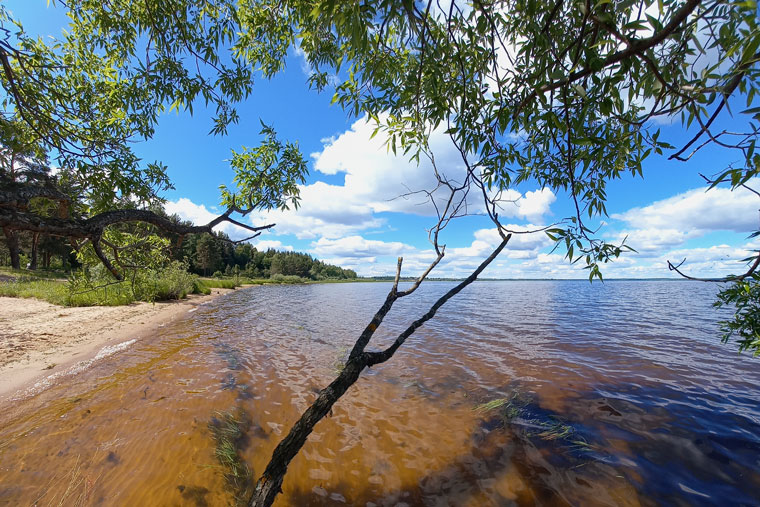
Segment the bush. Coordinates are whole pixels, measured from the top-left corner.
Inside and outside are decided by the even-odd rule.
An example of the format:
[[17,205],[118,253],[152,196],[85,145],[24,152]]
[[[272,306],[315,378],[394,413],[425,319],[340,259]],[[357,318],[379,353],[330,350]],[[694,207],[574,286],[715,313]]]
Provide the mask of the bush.
[[223,275],[221,271],[215,271],[212,276],[214,278],[218,279],[222,279],[223,277]]
[[111,274],[102,265],[72,273],[66,286],[67,293],[65,302],[59,303],[68,306],[115,306],[129,304],[136,299],[130,283],[126,281],[116,282]]
[[135,299],[146,301],[168,300],[185,298],[187,294],[194,291],[196,276],[188,272],[184,263],[177,261],[173,261],[162,269],[158,270],[147,270],[137,273],[133,287]]
[[9,282],[0,282],[0,296],[35,298],[47,301],[53,304],[68,306],[113,306],[129,304],[137,300],[148,301],[179,299],[184,298],[189,293],[210,294],[210,290],[197,277],[186,270],[187,265],[174,260],[162,269],[156,270],[142,270],[127,276],[127,280],[121,282],[115,281],[111,274],[100,265],[73,273],[67,284],[61,281],[39,279],[37,273],[32,276],[22,275]]

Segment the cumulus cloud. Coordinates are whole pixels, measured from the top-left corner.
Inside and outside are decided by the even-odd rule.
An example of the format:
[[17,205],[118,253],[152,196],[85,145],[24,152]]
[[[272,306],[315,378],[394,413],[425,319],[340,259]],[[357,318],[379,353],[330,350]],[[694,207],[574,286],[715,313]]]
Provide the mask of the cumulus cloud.
[[298,210],[292,209],[285,211],[271,211],[254,214],[253,221],[258,225],[275,222],[277,225],[274,231],[277,234],[291,234],[300,239],[314,239],[320,237],[337,238],[366,230],[380,228],[385,224],[385,220],[375,217],[369,207],[353,198],[345,187],[321,182],[317,182],[313,184],[301,186],[301,202]]
[[251,244],[259,251],[265,251],[270,249],[290,251],[294,250],[293,246],[287,245],[283,245],[282,241],[274,240],[261,240]]
[[[419,165],[409,160],[407,155],[390,153],[381,134],[371,139],[375,126],[364,118],[356,121],[349,130],[334,138],[324,140],[324,147],[322,151],[311,155],[314,160],[314,169],[326,175],[344,174],[344,187],[354,203],[361,203],[373,212],[398,212],[432,216],[434,211],[425,194],[415,194],[420,191],[433,191],[438,185],[432,163],[421,156]],[[525,192],[525,196],[515,190],[506,191],[501,197],[502,216],[537,220],[549,212],[549,206],[557,199],[549,189]],[[439,128],[430,135],[430,147],[435,156],[437,169],[443,177],[455,182],[463,182],[466,172],[458,151],[443,130]],[[441,200],[445,195],[442,189],[435,195]],[[475,211],[482,209],[473,201]]]
[[[405,243],[374,240],[369,240],[359,235],[353,235],[348,237],[336,239],[321,238],[317,241],[312,242],[310,252],[318,257],[337,264],[354,269],[361,275],[392,275],[395,271],[395,258],[401,255],[404,259],[403,270],[404,276],[416,276],[426,269],[436,256],[433,248],[419,249]],[[445,256],[432,276],[461,277],[468,276],[496,247],[501,241],[497,229],[485,229],[474,230],[470,246],[447,247]],[[528,232],[537,228],[532,225],[523,226],[511,224],[507,226],[512,230],[527,232],[524,234],[514,234],[507,248],[503,251],[501,258],[507,260],[526,260],[539,258],[542,249],[553,244],[543,232]],[[485,276],[503,276],[497,274],[498,270],[491,266]]]
[[[758,226],[758,209],[760,202],[756,195],[743,188],[739,188],[733,191],[725,188],[715,188],[708,191],[701,189],[694,189],[643,207],[635,208],[620,214],[613,214],[612,218],[619,219],[638,229],[677,230],[689,235],[692,231],[710,231],[725,230],[739,232],[751,231]],[[757,186],[760,180],[756,179],[750,182],[750,186]]]
[[[196,225],[206,225],[220,214],[211,211],[202,204],[196,204],[189,199],[185,198],[180,198],[176,201],[167,201],[164,207],[165,211],[170,215],[174,214],[178,215],[181,219],[189,221]],[[250,231],[235,225],[228,222],[223,222],[214,227],[214,231],[223,232],[234,240],[241,239],[253,235]]]
[[[396,155],[383,144],[382,135],[371,138],[375,126],[364,118],[358,120],[346,131],[335,137],[323,140],[323,150],[311,154],[315,171],[327,175],[343,175],[343,184],[329,184],[321,181],[301,186],[301,207],[296,211],[258,213],[254,218],[256,224],[277,222],[276,234],[293,234],[300,239],[337,238],[384,227],[387,221],[377,214],[387,212],[419,215],[435,217],[435,210],[424,191],[434,191],[438,184],[432,164],[422,157],[419,165],[400,153]],[[500,196],[500,217],[538,221],[550,213],[550,206],[557,198],[548,188],[522,193],[511,188]],[[460,182],[466,173],[457,150],[443,131],[436,131],[431,136],[430,145],[435,155],[438,167],[445,177]],[[474,192],[468,205],[468,213],[478,213],[484,211]],[[443,189],[432,193],[440,204],[444,196]]]
[[[398,212],[432,216],[433,210],[424,194],[410,194],[422,190],[432,191],[438,184],[431,163],[422,158],[419,165],[409,160],[408,156],[401,153],[395,154],[386,147],[382,134],[371,138],[375,128],[373,123],[363,118],[353,123],[350,129],[336,137],[323,140],[324,146],[322,151],[312,154],[315,170],[327,175],[344,174],[344,186],[353,203],[360,203],[372,212]],[[454,146],[442,132],[436,132],[431,136],[430,145],[437,158],[437,164],[444,172],[444,176],[456,181],[462,181],[465,169]]]
[[405,252],[411,252],[417,250],[413,247],[400,242],[388,242],[377,240],[369,240],[357,235],[335,239],[321,238],[317,241],[312,243],[312,251],[319,256],[333,256],[358,258],[374,256],[396,256],[401,255]]
[[[760,201],[755,194],[743,188],[732,191],[726,188],[717,188],[707,191],[703,188],[688,191],[653,203],[647,206],[634,208],[623,213],[613,214],[612,218],[625,222],[630,228],[621,232],[618,239],[628,236],[626,243],[644,255],[656,255],[669,248],[684,244],[687,240],[699,237],[714,231],[728,231],[747,233],[757,227]],[[756,179],[749,182],[751,186],[757,186],[760,180]]]
[[673,247],[682,244],[691,238],[701,236],[705,232],[692,229],[687,231],[669,228],[663,229],[651,228],[649,229],[636,229],[627,231],[619,234],[618,239],[621,243],[624,239],[626,244],[632,247],[638,252],[643,255],[655,255],[661,253],[664,249]]

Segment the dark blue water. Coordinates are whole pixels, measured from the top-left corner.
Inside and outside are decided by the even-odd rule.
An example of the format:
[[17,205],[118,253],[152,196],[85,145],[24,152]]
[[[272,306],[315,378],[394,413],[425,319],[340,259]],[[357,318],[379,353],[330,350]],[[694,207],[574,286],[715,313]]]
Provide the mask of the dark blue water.
[[[523,401],[522,414],[506,423],[498,410],[483,414],[485,432],[506,431],[512,437],[511,464],[520,468],[538,494],[532,500],[576,503],[602,499],[591,485],[597,479],[607,486],[620,482],[620,491],[606,499],[613,503],[639,502],[657,504],[760,504],[760,360],[738,352],[734,344],[721,344],[717,321],[729,315],[712,307],[718,285],[677,281],[608,281],[604,284],[579,281],[476,282],[448,304],[404,345],[402,351],[378,372],[379,380],[415,379],[434,398],[455,389],[467,389],[478,402],[519,395]],[[296,287],[273,287],[246,293],[245,304],[267,305],[266,301],[287,301],[292,322],[318,336],[330,328],[329,339],[347,348],[379,304],[388,287],[385,283]],[[387,343],[453,284],[440,282],[423,285],[418,294],[398,302],[377,335],[380,344]],[[547,427],[556,419],[572,429],[572,437],[552,439],[537,438],[535,428]],[[572,445],[581,440],[589,446]]]

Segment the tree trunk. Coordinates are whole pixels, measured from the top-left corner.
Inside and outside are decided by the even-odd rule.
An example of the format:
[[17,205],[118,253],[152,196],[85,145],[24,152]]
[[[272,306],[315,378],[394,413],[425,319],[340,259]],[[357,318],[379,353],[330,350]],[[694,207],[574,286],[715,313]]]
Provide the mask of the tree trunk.
[[20,269],[19,241],[18,236],[18,231],[12,230],[6,227],[2,228],[6,238],[7,246],[9,251],[11,262],[11,267],[14,269]]
[[30,262],[28,268],[30,270],[36,270],[38,265],[38,249],[39,237],[40,233],[33,233],[31,248]]

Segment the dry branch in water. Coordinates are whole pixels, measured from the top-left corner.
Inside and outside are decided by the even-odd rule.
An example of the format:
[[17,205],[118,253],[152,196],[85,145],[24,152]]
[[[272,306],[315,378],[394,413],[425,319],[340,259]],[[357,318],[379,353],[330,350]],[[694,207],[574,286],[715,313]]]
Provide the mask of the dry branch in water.
[[394,284],[387,296],[385,301],[357,340],[345,366],[339,375],[333,382],[320,392],[317,398],[307,409],[293,426],[288,434],[277,446],[268,465],[257,483],[250,502],[250,506],[270,506],[280,492],[283,480],[289,464],[303,446],[316,424],[329,413],[333,406],[357,380],[364,369],[384,362],[390,359],[407,338],[426,322],[435,316],[436,312],[450,299],[474,281],[479,275],[499,254],[511,239],[511,235],[507,235],[491,254],[465,279],[439,298],[424,315],[415,321],[387,348],[381,351],[365,351],[366,347],[387,313],[398,299],[414,292],[432,269],[443,258],[443,250],[411,288],[405,291],[398,290],[402,261],[399,257]]

